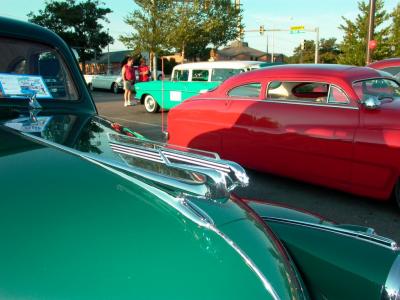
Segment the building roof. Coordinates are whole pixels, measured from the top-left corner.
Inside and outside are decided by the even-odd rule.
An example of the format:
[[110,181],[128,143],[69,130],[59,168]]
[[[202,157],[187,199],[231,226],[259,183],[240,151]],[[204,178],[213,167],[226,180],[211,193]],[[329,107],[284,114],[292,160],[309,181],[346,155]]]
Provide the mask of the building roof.
[[266,55],[266,53],[253,48],[248,47],[248,43],[235,42],[230,45],[230,46],[223,49],[217,51],[219,55],[226,57],[235,57],[241,55],[246,55],[254,57],[260,57]]

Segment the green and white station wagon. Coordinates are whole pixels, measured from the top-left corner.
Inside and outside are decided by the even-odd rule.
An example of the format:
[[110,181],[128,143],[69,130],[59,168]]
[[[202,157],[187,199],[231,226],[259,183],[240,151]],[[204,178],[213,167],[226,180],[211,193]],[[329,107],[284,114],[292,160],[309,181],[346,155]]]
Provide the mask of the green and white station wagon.
[[215,62],[202,62],[181,64],[174,67],[171,77],[171,81],[154,81],[135,84],[136,97],[139,102],[144,104],[147,111],[153,113],[158,112],[160,108],[168,110],[179,104],[188,98],[216,87],[223,81],[228,78],[239,73],[253,70],[270,64],[258,61],[217,61]]

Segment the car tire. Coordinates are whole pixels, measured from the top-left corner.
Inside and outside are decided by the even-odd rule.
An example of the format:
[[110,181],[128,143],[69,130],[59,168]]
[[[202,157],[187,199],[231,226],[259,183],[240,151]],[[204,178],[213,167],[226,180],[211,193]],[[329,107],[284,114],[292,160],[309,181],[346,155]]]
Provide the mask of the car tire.
[[93,91],[94,90],[93,85],[92,83],[88,83],[88,87],[90,91]]
[[157,78],[157,80],[161,81],[162,79],[162,74],[159,74]]
[[119,89],[118,84],[114,82],[111,87],[111,89],[114,94],[118,94],[119,93]]
[[160,107],[153,97],[154,96],[148,95],[146,95],[144,99],[144,103],[143,103],[147,112],[151,113],[155,113],[159,111]]

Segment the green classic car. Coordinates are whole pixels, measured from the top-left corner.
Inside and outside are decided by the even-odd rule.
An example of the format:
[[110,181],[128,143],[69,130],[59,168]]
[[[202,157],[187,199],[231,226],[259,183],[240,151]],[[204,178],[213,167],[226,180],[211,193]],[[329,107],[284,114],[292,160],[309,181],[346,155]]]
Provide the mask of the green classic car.
[[222,160],[216,154],[187,149],[181,149],[152,142],[128,129],[99,116],[72,52],[64,42],[52,32],[32,24],[0,18],[0,192],[0,299],[284,299],[400,299],[400,267],[399,248],[394,241],[377,235],[371,228],[336,224],[312,214],[269,203],[239,198],[232,193],[236,186],[248,186],[248,178],[243,168],[233,162]]
[[216,87],[223,81],[228,78],[241,72],[245,72],[267,66],[272,64],[258,61],[217,61],[215,62],[201,62],[180,64],[174,67],[171,77],[171,81],[154,81],[138,83],[135,84],[135,97],[140,103],[144,105],[147,112],[154,113],[158,112],[160,108],[167,110],[172,108],[189,98]]

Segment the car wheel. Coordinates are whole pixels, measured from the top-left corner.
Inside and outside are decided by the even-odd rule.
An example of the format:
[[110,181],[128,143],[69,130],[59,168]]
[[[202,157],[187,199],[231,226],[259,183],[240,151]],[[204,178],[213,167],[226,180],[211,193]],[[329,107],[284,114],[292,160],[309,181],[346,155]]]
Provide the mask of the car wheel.
[[159,108],[160,108],[158,104],[153,97],[153,96],[150,95],[146,95],[144,100],[144,104],[146,111],[150,113],[154,113],[158,112]]
[[89,83],[88,86],[89,90],[92,91],[94,90],[92,83]]
[[162,74],[160,74],[159,76],[158,74],[157,80],[161,81],[162,79]]
[[119,88],[117,83],[113,83],[111,89],[114,94],[118,94],[119,92]]

